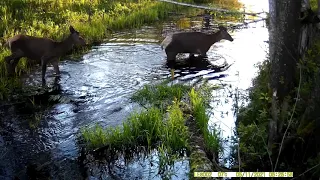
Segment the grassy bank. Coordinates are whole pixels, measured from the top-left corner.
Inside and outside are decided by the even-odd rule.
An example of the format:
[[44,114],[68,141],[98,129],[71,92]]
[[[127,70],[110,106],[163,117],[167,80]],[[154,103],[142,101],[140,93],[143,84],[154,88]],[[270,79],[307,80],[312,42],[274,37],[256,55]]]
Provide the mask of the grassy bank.
[[189,93],[193,115],[196,121],[197,126],[200,130],[204,139],[205,149],[208,154],[216,154],[221,150],[220,139],[218,138],[218,134],[215,128],[211,127],[210,128],[208,124],[209,120],[209,116],[206,113],[208,106],[206,106],[206,103],[204,98],[201,94],[200,92],[196,92],[193,88]]
[[[143,104],[148,104],[147,108],[141,112],[135,112],[123,123],[123,127],[121,130],[120,127],[103,129],[99,126],[97,126],[93,129],[85,129],[82,131],[82,135],[87,144],[90,149],[95,149],[107,145],[118,151],[125,151],[127,147],[130,149],[135,147],[144,146],[151,148],[160,142],[167,147],[172,147],[172,150],[180,150],[187,147],[186,138],[187,136],[185,126],[185,118],[181,108],[181,101],[182,95],[186,93],[190,88],[190,87],[182,85],[173,85],[170,87],[164,83],[157,85],[148,85],[146,86],[132,96],[133,101]],[[160,101],[151,101],[156,98],[160,98]],[[162,101],[161,105],[157,102]]]
[[[130,157],[143,153],[148,154],[156,149],[159,160],[158,164],[159,168],[159,172],[162,176],[169,175],[168,171],[169,167],[173,164],[175,159],[184,154],[189,152],[189,133],[188,128],[185,124],[186,120],[186,115],[184,112],[184,106],[180,94],[186,94],[191,87],[179,85],[173,85],[171,88],[164,83],[156,85],[149,85],[144,87],[133,96],[133,100],[141,104],[145,104],[146,108],[140,112],[134,112],[124,121],[122,126],[105,128],[98,125],[92,128],[86,127],[82,129],[80,138],[89,152],[94,149],[97,153],[102,150],[109,153],[104,153],[110,163],[111,162],[122,156],[127,157],[126,161],[130,161]],[[154,103],[151,100],[158,97],[161,98],[164,103],[159,106],[158,102]],[[169,96],[164,94],[171,94]]]
[[[208,154],[218,152],[220,148],[218,135],[208,130],[208,117],[206,113],[206,106],[200,89],[196,91],[195,89],[188,86],[179,84],[169,85],[165,83],[154,85],[147,85],[133,95],[132,99],[136,102],[144,105],[146,109],[139,113],[135,112],[123,123],[122,127],[108,128],[105,129],[98,125],[91,128],[85,128],[82,130],[81,137],[84,141],[88,150],[93,149],[97,150],[106,148],[114,153],[113,156],[119,152],[123,153],[128,152],[139,152],[139,149],[148,149],[148,152],[155,149],[159,151],[164,151],[167,155],[165,165],[170,165],[169,160],[181,155],[185,152],[192,155],[191,165],[193,170],[199,169],[199,167],[207,167],[206,162],[211,162],[208,160],[203,163],[201,159],[206,158],[206,154],[202,154],[199,158],[199,150],[195,153],[191,152],[201,146],[202,153],[205,150]],[[201,138],[203,135],[204,144],[198,144],[196,139]],[[199,128],[202,134],[197,134]],[[196,123],[196,127],[189,126]]]

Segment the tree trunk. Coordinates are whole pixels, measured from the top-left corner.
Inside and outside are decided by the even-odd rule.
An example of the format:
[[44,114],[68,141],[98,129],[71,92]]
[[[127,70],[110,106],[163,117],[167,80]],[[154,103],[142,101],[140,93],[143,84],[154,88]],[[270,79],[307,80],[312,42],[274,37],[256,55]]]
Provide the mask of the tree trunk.
[[[269,0],[270,17],[269,44],[269,52],[271,64],[271,68],[270,83],[273,93],[272,108],[271,108],[272,119],[269,123],[269,129],[268,146],[270,151],[272,150],[272,146],[277,140],[281,131],[281,124],[278,114],[279,114],[278,110],[284,103],[285,97],[287,97],[294,88],[297,83],[295,76],[296,69],[298,60],[301,56],[301,52],[298,51],[301,25],[299,18],[302,5],[300,0],[291,1],[293,0]],[[282,110],[286,112],[286,109]]]
[[298,51],[300,28],[301,27],[299,18],[301,9],[301,1],[297,0],[294,1],[290,0],[269,0],[270,8],[270,25],[271,29],[270,34],[270,57],[272,66],[271,69],[271,87],[276,91],[279,102],[282,102],[285,96],[287,96],[294,86],[296,82],[295,76],[293,76],[295,73],[298,60],[299,60],[300,54]]
[[[315,21],[315,13],[311,12],[309,0],[269,0],[270,17],[269,44],[269,52],[271,65],[270,84],[273,94],[271,110],[272,119],[269,121],[268,144],[269,151],[273,154],[272,160],[275,161],[278,155],[279,148],[273,148],[275,143],[281,143],[284,131],[286,127],[282,127],[286,117],[281,115],[288,111],[288,101],[287,97],[289,97],[295,101],[297,94],[292,90],[298,86],[299,80],[297,77],[297,63],[302,59],[303,61],[305,52],[310,46],[316,34]],[[308,19],[307,23],[303,23],[300,16],[301,12],[311,13],[312,17]],[[317,15],[320,15],[320,0],[318,0],[318,10]],[[320,126],[320,123],[318,119],[315,125]]]

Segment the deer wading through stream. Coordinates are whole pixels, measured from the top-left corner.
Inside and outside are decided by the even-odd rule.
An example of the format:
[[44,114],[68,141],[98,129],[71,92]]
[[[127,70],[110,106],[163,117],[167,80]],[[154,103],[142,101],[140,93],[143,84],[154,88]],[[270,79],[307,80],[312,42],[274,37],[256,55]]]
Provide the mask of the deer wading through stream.
[[7,65],[7,71],[9,76],[12,76],[19,61],[23,57],[24,57],[41,62],[42,74],[42,83],[45,84],[45,76],[48,62],[53,65],[56,75],[60,76],[59,63],[59,58],[64,55],[73,48],[74,45],[85,45],[86,43],[84,39],[80,36],[78,31],[76,31],[71,25],[69,28],[70,34],[67,38],[60,42],[55,41],[48,38],[35,37],[31,36],[25,35],[20,34],[8,39],[5,45],[11,50],[11,55],[6,57],[5,56],[5,60]]
[[234,40],[233,39],[229,33],[228,33],[226,28],[222,26],[219,26],[219,31],[215,33],[211,34],[208,34],[200,32],[181,32],[170,35],[165,38],[161,44],[161,48],[166,50],[165,51],[167,56],[167,61],[173,61],[176,59],[176,55],[179,53],[190,53],[190,57],[194,55],[195,54],[199,54],[204,57],[205,57],[207,52],[213,44],[223,39],[228,40],[232,42]]

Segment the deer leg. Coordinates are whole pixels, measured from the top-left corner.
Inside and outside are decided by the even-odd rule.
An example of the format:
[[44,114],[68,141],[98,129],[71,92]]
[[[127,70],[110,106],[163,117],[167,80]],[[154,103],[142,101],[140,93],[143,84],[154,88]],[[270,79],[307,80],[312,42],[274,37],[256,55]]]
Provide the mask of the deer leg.
[[12,76],[13,74],[13,70],[11,60],[14,58],[12,56],[14,55],[9,55],[11,56],[6,56],[4,59],[6,64],[6,68],[8,76]]
[[198,55],[199,53],[201,57],[206,57],[207,56],[206,53],[207,51],[206,50],[198,49],[197,48]]
[[194,58],[195,57],[193,53],[190,53],[189,56],[189,58]]
[[18,64],[20,60],[20,58],[15,58],[10,66],[11,66],[11,70],[10,70],[13,75],[15,73],[15,69]]
[[11,60],[14,59],[14,55],[12,53],[12,55],[4,57],[4,59],[7,64],[11,64]]
[[167,61],[175,61],[177,53],[173,52],[166,52],[167,56]]
[[57,76],[61,76],[60,75],[59,65],[58,58],[56,58],[52,60],[52,64],[54,68],[55,72]]
[[45,77],[47,66],[47,62],[48,60],[44,57],[42,57],[41,60],[42,76],[42,82],[44,86],[45,84]]
[[6,63],[7,73],[9,77],[13,76],[15,72],[15,69],[17,65],[19,62],[20,58],[14,58],[12,62]]
[[4,59],[6,63],[6,67],[8,75],[11,76],[14,74],[15,70],[16,67],[19,62],[20,58],[23,57],[23,52],[21,51],[17,51],[13,53],[11,54],[13,55],[8,56],[7,55]]
[[206,52],[202,51],[201,50],[200,54],[202,57],[206,57],[207,56]]

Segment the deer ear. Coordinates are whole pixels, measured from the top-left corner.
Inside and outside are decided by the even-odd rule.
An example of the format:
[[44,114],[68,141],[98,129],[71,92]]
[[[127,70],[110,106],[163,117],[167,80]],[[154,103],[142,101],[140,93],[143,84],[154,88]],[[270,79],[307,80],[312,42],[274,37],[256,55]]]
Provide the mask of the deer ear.
[[74,26],[70,26],[69,29],[71,34],[75,33],[76,32],[74,28],[72,27]]

